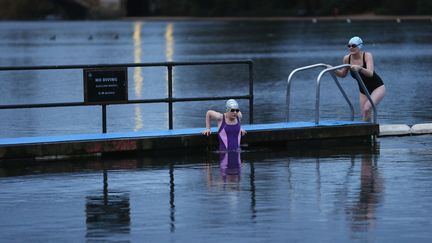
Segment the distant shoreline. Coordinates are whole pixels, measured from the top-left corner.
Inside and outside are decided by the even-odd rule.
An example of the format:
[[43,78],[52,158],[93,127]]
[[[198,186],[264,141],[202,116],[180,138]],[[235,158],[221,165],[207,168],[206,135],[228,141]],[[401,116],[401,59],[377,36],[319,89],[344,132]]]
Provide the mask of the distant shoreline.
[[327,16],[316,16],[294,17],[289,16],[285,17],[281,16],[269,17],[205,17],[183,16],[157,16],[135,17],[124,17],[120,19],[125,20],[176,20],[180,21],[197,20],[204,20],[227,21],[310,21],[314,22],[325,21],[352,21],[350,20],[359,21],[395,21],[399,22],[406,21],[421,20],[432,21],[432,15],[384,15],[364,14],[359,15],[349,15]]

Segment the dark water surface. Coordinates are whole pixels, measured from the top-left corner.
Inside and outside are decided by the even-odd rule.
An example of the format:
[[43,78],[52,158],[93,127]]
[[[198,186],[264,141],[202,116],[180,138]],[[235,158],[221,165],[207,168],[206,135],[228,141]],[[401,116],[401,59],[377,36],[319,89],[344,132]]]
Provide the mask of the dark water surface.
[[[255,62],[255,103],[255,123],[283,122],[286,115],[285,97],[287,76],[295,68],[316,63],[341,64],[343,55],[347,53],[346,43],[351,36],[358,35],[363,38],[367,51],[371,51],[375,58],[376,71],[383,77],[387,90],[387,95],[378,108],[378,122],[382,124],[415,124],[432,121],[432,107],[430,87],[432,59],[432,25],[430,21],[408,21],[400,23],[393,21],[354,21],[350,24],[343,21],[313,22],[257,21],[153,21],[125,22],[0,22],[0,66],[59,65],[210,60],[251,59]],[[101,132],[101,109],[97,107],[72,107],[13,110],[0,110],[0,122],[0,137],[10,137],[94,133]],[[52,71],[0,72],[0,92],[2,96],[0,104],[64,102],[83,102],[82,70]],[[237,66],[212,66],[208,67],[174,67],[174,97],[193,97],[219,95],[242,95],[248,93],[247,69]],[[108,107],[108,132],[167,129],[167,104],[162,104],[144,105],[114,105]],[[129,68],[129,99],[166,98],[166,72],[165,68]],[[294,121],[314,121],[315,83],[319,70],[299,74],[293,81],[290,117]],[[174,128],[204,127],[204,112],[209,108],[223,110],[224,101],[208,102],[178,103],[174,105]],[[321,86],[321,119],[350,119],[349,108],[330,77],[326,75]],[[346,77],[342,83],[356,109],[356,119],[359,119],[357,85],[351,77]],[[246,111],[248,102],[242,101],[241,105]]]
[[73,163],[67,162],[41,163],[24,167],[9,166],[0,169],[0,237],[4,242],[103,241],[164,242],[221,242],[227,240],[238,242],[402,242],[429,242],[432,237],[431,227],[432,217],[432,140],[430,135],[413,137],[382,138],[375,149],[362,147],[333,150],[296,151],[261,149],[240,152],[240,165],[235,154],[223,162],[219,154],[181,154],[177,156],[152,156],[130,157],[126,159],[80,160]]
[[[195,153],[131,156],[126,157],[47,162],[24,165],[11,164],[0,167],[0,239],[5,242],[122,241],[143,242],[221,242],[227,240],[241,242],[429,242],[432,237],[432,140],[430,135],[380,138],[376,147],[353,147],[303,151],[271,148],[247,149],[239,154]],[[432,58],[432,23],[427,21],[410,21],[398,23],[391,21],[330,22],[238,21],[156,21],[124,22],[0,22],[0,66],[88,64],[239,59],[250,58],[255,62],[255,123],[280,122],[284,120],[286,79],[291,71],[298,67],[316,63],[340,64],[346,51],[346,42],[353,35],[360,35],[366,43],[367,50],[374,54],[376,70],[384,79],[388,93],[378,108],[378,122],[382,124],[413,124],[431,122],[432,106],[430,89]],[[98,107],[0,110],[0,137],[40,136],[85,133],[99,133],[101,129],[101,111]],[[82,70],[62,71],[0,72],[0,104],[63,102],[79,102],[83,101]],[[199,69],[180,67],[174,69],[174,97],[195,97],[213,95],[241,95],[247,91],[247,72],[237,67],[218,66]],[[167,104],[150,105],[114,105],[108,107],[108,132],[167,129]],[[166,97],[166,71],[161,68],[133,69],[129,70],[129,99],[160,98]],[[316,72],[300,74],[293,84],[292,108],[290,115],[294,121],[313,121]],[[175,104],[174,128],[204,127],[204,112],[210,108],[222,110],[223,101]],[[331,79],[325,79],[321,87],[321,119],[349,119],[349,110]],[[357,110],[357,86],[351,78],[345,78],[342,83]],[[241,100],[241,107],[247,110],[247,103]]]

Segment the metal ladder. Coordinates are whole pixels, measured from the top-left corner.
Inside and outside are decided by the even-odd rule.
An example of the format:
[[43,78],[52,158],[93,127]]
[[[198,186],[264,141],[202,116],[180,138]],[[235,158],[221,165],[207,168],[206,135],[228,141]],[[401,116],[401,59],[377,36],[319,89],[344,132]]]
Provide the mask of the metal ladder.
[[[320,111],[319,107],[320,103],[320,87],[321,79],[325,73],[330,73],[337,86],[347,102],[350,108],[351,112],[351,121],[355,120],[354,119],[354,108],[352,104],[333,71],[338,69],[345,68],[351,68],[351,64],[344,64],[328,68],[329,65],[322,63],[315,64],[298,68],[292,71],[288,77],[287,82],[287,87],[286,100],[287,110],[286,121],[289,122],[290,97],[290,93],[292,78],[295,73],[315,68],[325,68],[319,74],[316,81],[316,89],[315,112],[315,124],[319,125],[319,115]],[[373,112],[373,122],[377,124],[377,112],[376,107],[367,89],[366,88],[362,79],[358,72],[354,71],[354,75],[358,78],[356,80],[366,95],[368,99],[372,106]]]

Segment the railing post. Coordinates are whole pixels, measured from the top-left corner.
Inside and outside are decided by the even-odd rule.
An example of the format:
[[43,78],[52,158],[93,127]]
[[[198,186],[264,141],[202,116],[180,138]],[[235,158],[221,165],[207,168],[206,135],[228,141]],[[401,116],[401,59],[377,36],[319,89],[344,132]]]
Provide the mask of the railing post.
[[102,132],[105,133],[107,132],[107,127],[106,122],[107,124],[106,113],[106,104],[102,104]]
[[252,124],[253,124],[253,116],[254,118],[253,109],[253,101],[254,97],[253,88],[253,75],[254,77],[253,68],[253,63],[254,62],[250,61],[248,66],[249,68],[249,97],[250,95],[249,102],[249,123]]
[[171,63],[168,63],[168,67],[167,65],[168,71],[168,109],[169,129],[172,130],[173,128],[173,100],[172,102],[173,94],[173,88],[172,73],[172,69],[173,67]]
[[317,79],[316,88],[315,106],[315,124],[318,125],[319,123],[319,117],[320,109],[319,111],[320,103],[320,81],[321,75],[325,70],[321,72]]

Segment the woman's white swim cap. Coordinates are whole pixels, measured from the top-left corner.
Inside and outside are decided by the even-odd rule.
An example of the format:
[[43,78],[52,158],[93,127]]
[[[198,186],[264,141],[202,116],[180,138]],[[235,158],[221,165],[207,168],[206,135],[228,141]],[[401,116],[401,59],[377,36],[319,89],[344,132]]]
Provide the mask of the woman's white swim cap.
[[233,99],[229,99],[228,101],[227,99],[226,106],[226,110],[227,112],[231,110],[232,109],[239,109],[239,105],[237,101]]
[[357,45],[359,49],[363,48],[363,42],[361,38],[357,36],[354,36],[356,37],[352,37],[349,41],[348,44],[353,44]]

